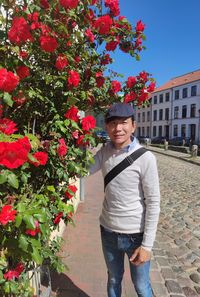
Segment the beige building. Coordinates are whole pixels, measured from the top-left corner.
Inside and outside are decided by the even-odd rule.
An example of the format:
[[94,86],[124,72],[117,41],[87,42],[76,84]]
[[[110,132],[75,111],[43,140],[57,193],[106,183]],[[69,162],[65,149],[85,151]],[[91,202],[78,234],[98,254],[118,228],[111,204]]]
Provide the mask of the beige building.
[[171,139],[177,137],[187,138],[192,139],[194,143],[200,144],[200,70],[198,70],[173,78],[160,87],[157,88],[152,94],[150,101],[150,106],[146,108],[136,108],[136,115],[137,127],[136,136],[146,136],[152,139],[158,137],[163,137],[167,139]]

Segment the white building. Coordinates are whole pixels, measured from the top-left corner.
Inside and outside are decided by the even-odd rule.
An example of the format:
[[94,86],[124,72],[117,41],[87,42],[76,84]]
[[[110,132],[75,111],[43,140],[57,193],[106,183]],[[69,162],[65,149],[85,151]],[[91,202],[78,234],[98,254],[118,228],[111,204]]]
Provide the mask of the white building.
[[157,88],[152,94],[149,108],[137,108],[136,113],[137,128],[136,135],[139,136],[147,136],[152,139],[158,137],[163,137],[167,139],[171,139],[177,137],[188,138],[192,139],[195,143],[200,144],[200,70],[197,70],[172,79],[164,84],[163,86]]

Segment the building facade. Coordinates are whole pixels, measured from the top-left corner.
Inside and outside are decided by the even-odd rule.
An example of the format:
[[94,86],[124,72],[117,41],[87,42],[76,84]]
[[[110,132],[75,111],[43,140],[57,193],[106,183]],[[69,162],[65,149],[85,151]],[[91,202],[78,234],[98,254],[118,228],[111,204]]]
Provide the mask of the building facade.
[[137,127],[136,136],[138,137],[143,136],[153,138],[162,137],[168,139],[179,137],[191,139],[193,143],[200,144],[200,70],[197,70],[172,79],[160,87],[155,90],[152,94],[149,107],[145,108],[136,108],[136,115]]

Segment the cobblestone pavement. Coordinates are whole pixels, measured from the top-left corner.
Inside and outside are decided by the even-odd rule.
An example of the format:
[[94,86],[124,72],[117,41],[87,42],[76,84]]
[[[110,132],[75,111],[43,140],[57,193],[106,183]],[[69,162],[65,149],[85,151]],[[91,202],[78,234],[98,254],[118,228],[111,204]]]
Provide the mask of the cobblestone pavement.
[[177,296],[193,297],[200,296],[200,170],[199,166],[163,155],[156,154],[159,169],[161,192],[161,213],[155,245],[153,253],[154,257],[152,263],[152,275],[153,287],[156,297],[179,297]]

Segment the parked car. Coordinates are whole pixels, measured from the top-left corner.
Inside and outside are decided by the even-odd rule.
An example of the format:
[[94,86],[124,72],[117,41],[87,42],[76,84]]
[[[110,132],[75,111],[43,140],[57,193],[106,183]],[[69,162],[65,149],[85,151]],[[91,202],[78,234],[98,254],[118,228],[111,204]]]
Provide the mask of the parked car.
[[100,141],[101,139],[102,142],[106,142],[110,140],[110,137],[109,137],[107,132],[103,130],[101,130],[99,131],[96,132],[97,139],[98,137]]
[[140,143],[141,144],[151,143],[151,139],[147,136],[140,136],[139,135],[138,140]]
[[186,137],[185,138],[181,137],[175,137],[171,139],[170,138],[169,143],[170,145],[179,146],[180,146],[184,145],[189,146],[190,142],[190,138]]
[[167,141],[166,137],[156,137],[152,139],[151,142],[153,144],[164,144],[165,142],[166,139]]

